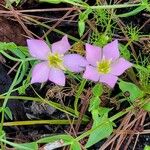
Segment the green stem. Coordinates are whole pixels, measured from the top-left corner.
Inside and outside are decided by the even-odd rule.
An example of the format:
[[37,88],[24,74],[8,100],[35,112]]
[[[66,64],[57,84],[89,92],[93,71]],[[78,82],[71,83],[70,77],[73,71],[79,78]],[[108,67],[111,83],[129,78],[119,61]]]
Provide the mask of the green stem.
[[[50,125],[54,124],[52,125],[56,124],[59,125],[57,124],[62,125],[70,124],[70,121],[68,120],[33,120],[31,121],[20,121],[8,122],[4,122],[4,124],[2,125],[7,126],[18,126],[31,125],[46,124],[50,124],[48,125],[52,124]],[[77,120],[71,120],[72,123],[75,124],[77,123]],[[82,124],[85,124],[87,122],[82,122]]]
[[123,111],[120,112],[113,116],[108,119],[112,122],[117,119],[121,117],[127,113],[135,107],[131,106],[129,107]]
[[82,93],[84,89],[85,85],[87,81],[88,80],[84,79],[81,81],[81,83],[77,92],[75,96],[74,106],[75,110],[75,114],[78,116],[79,116],[78,107],[78,103],[80,96]]
[[111,27],[111,22],[113,13],[111,13],[111,15],[108,21],[105,32],[104,33],[105,37],[107,34],[107,33]]
[[14,57],[13,57],[5,52],[4,51],[0,51],[1,55],[2,54],[7,58],[11,60],[19,62],[24,62],[29,61],[38,60],[35,58],[27,58],[21,59]]
[[[138,4],[125,4],[127,3],[123,4],[119,4],[115,5],[116,4],[112,5],[106,5],[94,6],[90,6],[87,4],[83,2],[81,3],[83,4],[76,3],[78,2],[73,2],[70,0],[64,0],[59,2],[63,2],[71,4],[75,6],[82,7],[84,9],[89,9],[87,8],[96,9],[110,9],[125,8],[138,6],[143,4],[140,3]],[[40,0],[40,2],[47,2],[51,3],[51,0]]]
[[[33,150],[31,148],[27,147],[24,146],[16,143],[10,142],[4,139],[0,139],[0,141],[4,143],[14,147],[18,149],[19,150]],[[6,147],[5,146],[5,148],[6,148]]]
[[6,96],[5,97],[2,108],[2,113],[1,111],[2,115],[1,120],[0,133],[2,133],[3,126],[4,120],[5,108],[11,93],[14,87],[16,82],[17,82],[18,76],[19,76],[22,65],[22,63],[21,63],[16,74],[12,84],[11,85],[8,91]]
[[125,8],[139,6],[143,4],[140,3],[138,4],[124,4],[110,5],[106,5],[94,6],[90,6],[86,7],[88,6],[84,6],[82,7],[87,9],[89,7],[92,9],[112,9]]
[[37,60],[37,58],[26,58],[22,60],[20,60],[24,62],[29,61]]
[[[41,98],[43,99],[37,97],[33,97],[19,96],[9,96],[9,99],[13,99],[22,100],[34,101],[40,103],[46,104],[59,110],[70,115],[74,117],[78,117],[74,114],[74,110],[69,107],[65,106],[61,106],[63,105],[56,103],[46,99]],[[86,121],[90,120],[89,119],[88,116],[84,115],[84,116],[83,120]],[[0,99],[4,99],[6,97],[1,95],[0,94]],[[64,108],[65,107],[65,110]]]

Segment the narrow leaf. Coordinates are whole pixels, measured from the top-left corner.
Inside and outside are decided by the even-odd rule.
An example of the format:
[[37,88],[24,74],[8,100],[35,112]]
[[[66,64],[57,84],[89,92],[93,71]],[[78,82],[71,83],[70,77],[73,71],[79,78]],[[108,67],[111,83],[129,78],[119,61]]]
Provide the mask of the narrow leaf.
[[94,96],[101,96],[103,92],[103,89],[102,84],[98,84],[100,83],[97,84],[93,87],[92,92]]
[[142,5],[133,10],[127,13],[121,14],[116,16],[121,17],[127,17],[132,16],[137,14],[146,8],[144,5]]
[[92,97],[90,100],[89,112],[90,111],[92,111],[99,108],[100,102],[101,102],[99,97]]
[[66,142],[71,142],[73,139],[74,138],[69,135],[56,135],[54,136],[53,136],[42,138],[36,142],[39,143],[47,143],[54,142],[58,140],[63,140],[64,144]]
[[85,30],[85,22],[82,20],[81,19],[78,23],[78,28],[79,32],[78,30],[80,36],[80,38],[83,34]]
[[[30,143],[18,144],[19,145],[25,148],[22,149],[26,150],[30,150],[28,149],[33,150],[38,150],[38,146],[36,142],[34,142]],[[16,150],[20,150],[20,148],[16,148]]]
[[5,110],[6,115],[10,118],[9,119],[13,120],[13,118],[11,110],[10,111],[9,107],[6,107]]
[[71,145],[70,149],[73,150],[82,150],[79,142],[75,141],[71,144]]

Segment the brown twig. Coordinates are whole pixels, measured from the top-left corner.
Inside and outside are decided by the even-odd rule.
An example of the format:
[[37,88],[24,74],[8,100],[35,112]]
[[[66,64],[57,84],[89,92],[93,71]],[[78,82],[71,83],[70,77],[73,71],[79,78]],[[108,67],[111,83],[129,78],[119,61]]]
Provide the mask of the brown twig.
[[77,123],[75,127],[75,131],[78,132],[80,126],[82,121],[83,116],[85,113],[88,107],[90,98],[91,96],[91,91],[89,88],[86,92],[86,95],[81,99],[82,101],[82,105],[78,120],[77,119]]

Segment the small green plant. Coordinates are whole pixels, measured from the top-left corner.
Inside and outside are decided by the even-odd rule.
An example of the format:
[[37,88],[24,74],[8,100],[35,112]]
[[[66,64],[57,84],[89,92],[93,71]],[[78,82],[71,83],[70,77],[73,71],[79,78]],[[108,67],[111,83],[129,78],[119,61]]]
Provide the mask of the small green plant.
[[140,34],[141,34],[137,26],[133,27],[133,25],[129,25],[131,26],[127,26],[127,33],[129,37],[132,41],[139,41]]
[[[124,26],[122,22],[129,21],[128,17],[137,15],[144,10],[149,11],[150,4],[148,0],[143,0],[131,3],[131,1],[124,3],[108,4],[107,1],[101,2],[97,0],[95,4],[79,0],[39,0],[40,4],[43,2],[53,4],[49,6],[55,6],[61,3],[59,6],[66,6],[72,14],[79,15],[73,20],[78,28],[77,35],[68,35],[57,28],[51,30],[64,36],[60,40],[50,44],[49,39],[50,35],[44,39],[37,39],[31,38],[27,39],[27,46],[19,46],[12,42],[8,43],[4,42],[0,42],[0,53],[7,61],[12,62],[11,68],[13,63],[17,64],[14,73],[14,78],[8,90],[4,93],[0,93],[0,99],[3,102],[0,108],[1,117],[0,130],[0,143],[2,150],[9,145],[13,147],[17,150],[38,150],[41,145],[46,149],[59,148],[67,146],[72,150],[90,149],[97,143],[108,138],[113,134],[115,135],[114,129],[116,129],[121,121],[118,119],[124,120],[124,116],[133,112],[136,118],[135,122],[142,126],[142,122],[136,116],[137,109],[142,110],[145,114],[150,111],[150,57],[142,53],[141,45],[144,40],[150,40],[143,34],[144,30],[141,30],[140,25],[134,26],[132,22]],[[48,120],[34,120],[14,121],[12,113],[7,105],[8,101],[14,99],[28,101],[45,105],[55,108],[57,112],[64,114],[63,119],[56,119],[52,117]],[[45,125],[64,125],[69,126],[69,132],[53,133],[40,138],[32,142],[21,143],[17,143],[10,141],[4,127],[10,126]],[[55,91],[49,99],[45,98],[45,94],[43,91],[42,96],[34,89],[35,83],[42,84],[41,88],[45,88],[45,85],[51,83],[50,88],[57,86],[57,88],[62,90],[69,89],[71,85],[75,89],[71,96],[62,96],[60,91]],[[26,16],[19,10],[19,17],[34,23],[43,28],[50,29],[49,25],[40,22],[28,15]],[[21,1],[19,0],[5,1],[8,6],[15,3],[17,6]],[[28,88],[33,90],[34,96],[25,95]],[[18,91],[17,97],[11,93]],[[149,150],[149,146],[145,146],[144,150]],[[54,97],[56,92],[60,98]],[[113,142],[113,147],[117,144]],[[90,125],[86,130],[86,126]],[[83,127],[80,129],[80,124]],[[82,37],[79,39],[75,37]],[[10,122],[6,120],[11,120]]]

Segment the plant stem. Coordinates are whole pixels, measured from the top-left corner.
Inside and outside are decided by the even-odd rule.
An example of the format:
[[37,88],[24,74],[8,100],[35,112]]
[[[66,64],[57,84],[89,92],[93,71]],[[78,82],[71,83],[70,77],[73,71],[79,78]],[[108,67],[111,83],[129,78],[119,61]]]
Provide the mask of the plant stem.
[[135,107],[131,106],[126,109],[116,114],[110,118],[109,118],[111,122],[112,122],[117,119],[124,115],[134,108]]
[[[75,6],[82,7],[80,8],[87,9],[89,8],[94,9],[110,9],[125,8],[138,6],[143,4],[140,3],[136,4],[126,4],[128,3],[123,4],[119,4],[115,5],[116,4],[112,5],[104,5],[94,6],[90,6],[87,4],[83,2],[81,3],[73,2],[70,0],[64,0],[59,2],[63,2],[71,4]],[[51,0],[39,0],[42,2],[47,2],[51,3]]]
[[[54,124],[52,125],[56,124],[63,125],[70,124],[70,121],[68,120],[34,120],[30,121],[20,121],[8,122],[4,122],[3,125],[6,126],[19,126],[30,125],[45,124],[50,124],[48,125],[52,124],[50,125]],[[72,123],[75,124],[77,123],[77,120],[73,120]],[[83,121],[82,124],[85,124],[87,122]]]
[[14,87],[16,82],[17,82],[18,76],[19,76],[22,65],[22,63],[21,63],[16,74],[12,84],[11,85],[8,91],[6,96],[5,97],[2,108],[2,112],[0,113],[2,113],[1,118],[1,123],[0,130],[0,134],[1,136],[2,132],[4,120],[5,108],[11,93]]
[[[138,4],[123,4],[111,5],[107,5],[93,6],[88,6],[89,7],[92,9],[113,9],[124,8],[133,7],[141,5],[140,3]],[[87,9],[87,6],[85,6],[82,7]]]
[[[59,110],[70,115],[74,117],[78,117],[74,114],[74,110],[72,108],[65,106],[65,111],[63,106],[62,108],[62,105],[51,101],[46,99],[41,98],[43,99],[37,97],[33,97],[19,96],[9,96],[9,99],[14,99],[23,100],[34,101],[40,103],[46,104]],[[88,116],[84,115],[83,119],[84,121],[88,121],[89,120]],[[3,99],[7,96],[4,96],[0,95],[0,99]]]
[[79,116],[78,107],[78,103],[80,96],[82,93],[84,89],[84,87],[87,81],[88,80],[84,79],[81,81],[81,83],[77,92],[75,96],[74,106],[75,110],[75,114],[78,116]]
[[16,58],[11,56],[5,52],[4,51],[0,51],[1,55],[2,54],[7,58],[14,61],[21,62],[21,59]]

